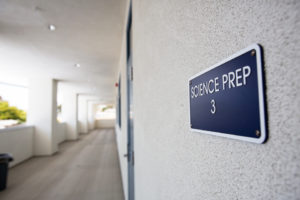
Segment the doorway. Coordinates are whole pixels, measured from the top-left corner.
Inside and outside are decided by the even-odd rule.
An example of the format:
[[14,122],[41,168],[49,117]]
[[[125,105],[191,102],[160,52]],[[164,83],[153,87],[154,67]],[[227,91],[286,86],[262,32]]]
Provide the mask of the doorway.
[[128,200],[134,200],[134,145],[133,114],[133,68],[132,64],[131,43],[131,30],[132,16],[131,1],[129,11],[127,29],[127,124],[127,128],[128,126],[127,133],[128,134],[127,138],[128,144],[127,142],[128,168]]

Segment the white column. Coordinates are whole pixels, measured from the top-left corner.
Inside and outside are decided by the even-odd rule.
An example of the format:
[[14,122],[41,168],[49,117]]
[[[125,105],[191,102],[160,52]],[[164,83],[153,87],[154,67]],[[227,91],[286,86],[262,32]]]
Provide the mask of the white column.
[[95,117],[97,109],[97,104],[93,101],[89,101],[88,104],[88,126],[89,130],[93,130],[95,127]]
[[86,96],[79,95],[78,98],[78,113],[79,131],[81,133],[88,133],[88,105],[87,103],[88,101]]
[[77,99],[77,95],[75,91],[66,89],[66,90],[61,91],[61,94],[63,98],[62,105],[62,121],[66,123],[67,130],[66,133],[66,139],[69,140],[77,140],[78,138],[78,131],[77,118],[78,114]]
[[55,80],[48,78],[35,78],[30,80],[29,85],[29,101],[28,118],[27,120],[28,124],[35,126],[34,143],[34,155],[51,155],[56,152],[58,148],[55,135],[57,123],[56,116],[57,118],[57,105],[56,101],[57,93],[57,83]]

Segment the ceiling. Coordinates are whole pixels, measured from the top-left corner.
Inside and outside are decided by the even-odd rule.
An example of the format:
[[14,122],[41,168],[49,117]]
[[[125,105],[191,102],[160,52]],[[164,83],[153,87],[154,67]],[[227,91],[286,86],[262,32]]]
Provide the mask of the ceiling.
[[[115,78],[117,73],[126,13],[127,4],[127,0],[0,0],[0,68],[2,76],[12,75],[21,79],[25,77],[40,76],[50,77],[56,79],[75,83],[87,88],[87,91],[79,91],[100,94],[105,98],[113,98],[114,94],[114,86]],[[48,26],[52,24],[56,27],[55,31],[50,31]],[[81,64],[79,68],[74,65],[78,63]]]

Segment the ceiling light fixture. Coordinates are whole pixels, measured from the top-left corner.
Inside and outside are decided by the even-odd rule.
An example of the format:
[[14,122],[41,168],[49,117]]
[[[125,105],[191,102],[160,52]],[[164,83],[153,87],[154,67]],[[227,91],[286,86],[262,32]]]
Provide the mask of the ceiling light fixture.
[[80,64],[78,63],[77,62],[74,66],[77,68],[80,68]]
[[50,31],[55,31],[56,30],[56,26],[52,24],[51,23],[48,27]]

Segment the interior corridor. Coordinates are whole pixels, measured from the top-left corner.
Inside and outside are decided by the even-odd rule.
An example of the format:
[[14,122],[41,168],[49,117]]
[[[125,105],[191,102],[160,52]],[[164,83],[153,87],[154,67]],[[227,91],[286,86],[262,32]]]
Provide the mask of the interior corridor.
[[103,129],[99,130],[95,130],[90,133],[85,135],[81,135],[79,141],[65,142],[60,145],[60,151],[53,156],[45,157],[35,157],[9,170],[8,186],[6,190],[0,193],[0,199],[3,200],[83,200],[123,200],[124,196],[122,186],[120,170],[114,131],[113,129]]

